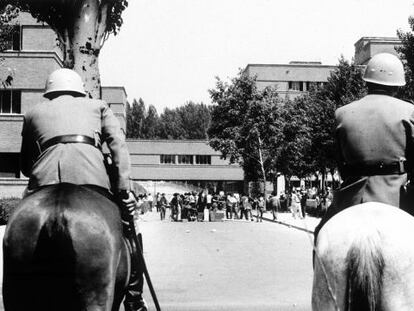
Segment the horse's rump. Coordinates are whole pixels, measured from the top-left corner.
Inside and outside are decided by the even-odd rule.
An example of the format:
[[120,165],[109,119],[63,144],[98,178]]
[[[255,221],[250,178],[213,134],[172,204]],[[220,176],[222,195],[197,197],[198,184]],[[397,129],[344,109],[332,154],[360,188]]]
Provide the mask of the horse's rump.
[[412,239],[414,235],[414,218],[400,209],[380,203],[372,202],[351,207],[337,214],[324,225],[319,234],[315,249],[316,253],[315,260],[312,299],[313,310],[381,310],[385,311],[398,310],[414,310],[414,245]]
[[3,297],[6,310],[74,310],[83,310],[91,306],[98,310],[111,310],[114,295],[116,275],[119,269],[126,271],[125,260],[121,260],[121,253],[125,255],[119,211],[116,205],[107,198],[86,187],[67,184],[61,184],[46,187],[25,198],[19,205],[9,220],[4,237],[4,264]]

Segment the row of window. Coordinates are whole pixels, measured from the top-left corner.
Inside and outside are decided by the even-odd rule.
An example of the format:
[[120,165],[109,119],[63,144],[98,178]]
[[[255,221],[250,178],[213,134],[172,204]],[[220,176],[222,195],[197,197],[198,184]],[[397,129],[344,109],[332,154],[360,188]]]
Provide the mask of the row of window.
[[21,112],[21,91],[19,90],[0,90],[0,114],[20,114]]
[[289,81],[288,83],[289,85],[288,86],[289,90],[302,91],[308,91],[312,89],[321,87],[327,82],[321,82],[301,81]]
[[160,155],[160,163],[163,164],[182,164],[193,165],[194,163],[198,165],[211,165],[211,156],[209,155],[182,155],[162,154],[164,155]]

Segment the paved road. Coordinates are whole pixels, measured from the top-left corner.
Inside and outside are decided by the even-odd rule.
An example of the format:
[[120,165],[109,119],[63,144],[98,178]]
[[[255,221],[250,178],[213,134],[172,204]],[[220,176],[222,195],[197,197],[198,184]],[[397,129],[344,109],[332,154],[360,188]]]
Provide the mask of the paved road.
[[[310,310],[310,306],[312,278],[311,243],[309,235],[302,231],[275,223],[267,222],[260,223],[240,221],[215,223],[175,223],[168,221],[160,222],[156,213],[148,213],[139,224],[144,237],[144,247],[147,264],[163,310],[268,310]],[[146,299],[152,304],[149,292],[145,291]]]
[[[310,310],[310,300],[312,279],[311,250],[310,236],[304,232],[288,226],[270,222],[261,223],[240,221],[229,221],[218,223],[173,223],[169,221],[159,221],[156,212],[146,214],[139,225],[144,237],[144,247],[147,264],[163,310],[197,311],[210,310],[301,310]],[[293,226],[313,226],[312,220],[308,218],[308,223],[292,220],[287,213],[281,217],[286,223],[290,221]],[[154,310],[149,292],[146,288],[145,296],[150,305],[150,310]],[[4,226],[0,226],[0,240],[2,240]],[[2,264],[0,259],[0,277],[2,277]],[[4,309],[0,298],[0,311]]]

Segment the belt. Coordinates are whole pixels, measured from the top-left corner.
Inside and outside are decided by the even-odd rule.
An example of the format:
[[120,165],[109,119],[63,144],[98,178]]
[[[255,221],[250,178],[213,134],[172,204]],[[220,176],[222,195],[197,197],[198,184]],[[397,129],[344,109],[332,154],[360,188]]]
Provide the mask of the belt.
[[91,145],[99,149],[101,148],[99,141],[97,141],[93,138],[88,136],[82,135],[64,135],[60,136],[56,136],[48,140],[42,144],[38,144],[40,151],[42,152],[52,146],[62,143],[64,144],[69,143],[81,143]]
[[404,160],[399,160],[401,161],[397,161],[390,163],[386,164],[382,162],[373,164],[367,164],[363,163],[357,164],[344,164],[341,168],[341,173],[347,176],[362,176],[385,175],[399,175],[404,174],[409,172],[408,162]]

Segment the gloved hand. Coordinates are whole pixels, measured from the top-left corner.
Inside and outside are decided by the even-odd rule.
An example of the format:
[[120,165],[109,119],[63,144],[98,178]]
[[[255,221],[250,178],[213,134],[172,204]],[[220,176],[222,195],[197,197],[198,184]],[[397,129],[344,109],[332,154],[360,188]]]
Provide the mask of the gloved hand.
[[126,192],[122,192],[120,196],[123,208],[123,213],[130,215],[128,216],[133,216],[135,212],[137,206],[137,202],[134,195],[131,191],[124,191]]

